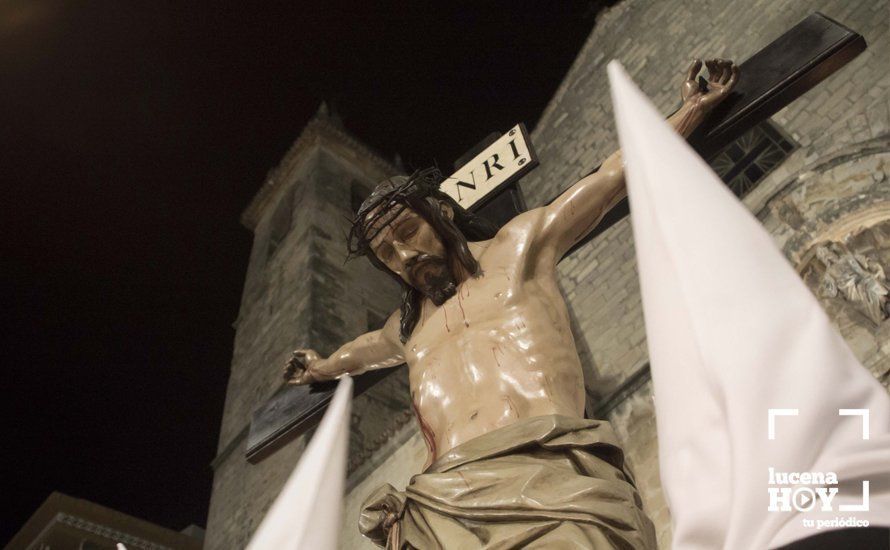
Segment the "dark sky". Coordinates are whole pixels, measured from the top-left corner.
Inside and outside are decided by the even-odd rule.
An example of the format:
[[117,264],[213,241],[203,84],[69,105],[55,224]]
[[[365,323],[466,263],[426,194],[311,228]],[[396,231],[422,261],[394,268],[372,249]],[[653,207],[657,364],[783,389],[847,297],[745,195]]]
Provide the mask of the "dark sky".
[[387,8],[382,2],[210,2],[8,0],[0,3],[0,226],[2,233],[2,396],[0,410],[5,450],[0,457],[0,543],[8,540],[53,489],[84,498],[175,529],[206,522],[212,475],[209,465],[215,452],[232,350],[233,330],[251,237],[237,221],[240,213],[324,98],[333,101],[350,131],[390,158],[398,152],[411,168],[435,161],[445,167],[491,131],[507,129],[519,120],[533,126],[593,26],[598,2],[441,2],[436,10],[405,11],[414,1]]

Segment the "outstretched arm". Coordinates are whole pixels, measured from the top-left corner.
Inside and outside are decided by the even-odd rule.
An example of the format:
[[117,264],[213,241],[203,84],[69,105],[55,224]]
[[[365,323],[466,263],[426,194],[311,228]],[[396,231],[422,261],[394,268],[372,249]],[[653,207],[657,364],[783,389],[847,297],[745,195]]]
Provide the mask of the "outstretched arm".
[[[560,195],[556,200],[544,207],[544,219],[540,237],[543,247],[551,253],[546,255],[556,262],[576,243],[589,233],[602,219],[605,214],[626,196],[623,165],[621,152],[617,151],[605,160],[598,171],[580,180]],[[682,136],[687,137],[703,121],[707,114],[729,94],[738,79],[738,67],[728,60],[715,59],[706,62],[709,73],[707,89],[701,89],[696,79],[703,63],[696,59],[688,69],[681,91],[682,107],[667,120]]]
[[399,338],[399,312],[397,311],[390,316],[382,329],[366,333],[345,344],[327,358],[322,358],[313,349],[296,349],[285,367],[284,377],[288,384],[300,385],[336,379],[346,374],[355,375],[368,371],[392,367],[404,363],[403,348]]

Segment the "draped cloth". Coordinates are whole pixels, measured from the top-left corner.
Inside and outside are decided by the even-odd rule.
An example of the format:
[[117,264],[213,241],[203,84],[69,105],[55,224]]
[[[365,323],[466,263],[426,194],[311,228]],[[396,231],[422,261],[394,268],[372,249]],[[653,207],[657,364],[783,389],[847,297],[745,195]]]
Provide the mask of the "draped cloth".
[[643,512],[641,500],[609,422],[556,415],[546,415],[523,420],[480,436],[450,450],[423,472],[413,477],[405,491],[400,493],[387,483],[371,494],[362,506],[359,530],[377,544],[391,550],[420,549],[592,548],[603,549],[655,549],[654,526]]

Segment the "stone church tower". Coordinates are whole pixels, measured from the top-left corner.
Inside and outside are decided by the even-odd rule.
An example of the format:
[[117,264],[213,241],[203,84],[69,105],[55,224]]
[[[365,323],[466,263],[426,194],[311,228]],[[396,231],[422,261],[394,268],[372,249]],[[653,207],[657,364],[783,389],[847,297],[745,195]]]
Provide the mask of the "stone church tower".
[[[242,223],[255,234],[238,318],[235,322],[236,337],[217,456],[213,462],[215,474],[205,548],[243,548],[304,450],[306,436],[300,437],[253,465],[245,458],[245,446],[252,414],[282,386],[282,369],[292,350],[306,345],[327,356],[343,343],[371,329],[379,328],[398,304],[398,286],[362,258],[346,263],[345,235],[354,209],[378,181],[399,173],[399,169],[348,134],[323,104],[242,215]],[[358,398],[353,407],[349,465],[350,472],[359,472],[372,466],[368,459],[382,445],[402,442],[396,432],[411,420],[406,376],[398,372]]]

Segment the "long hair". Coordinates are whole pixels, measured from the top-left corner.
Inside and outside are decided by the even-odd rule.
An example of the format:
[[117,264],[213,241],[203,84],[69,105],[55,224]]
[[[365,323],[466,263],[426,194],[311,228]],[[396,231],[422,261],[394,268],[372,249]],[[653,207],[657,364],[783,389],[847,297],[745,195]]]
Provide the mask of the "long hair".
[[[499,228],[495,224],[467,211],[448,195],[438,190],[443,177],[435,167],[414,172],[411,176],[396,176],[380,183],[357,211],[348,238],[348,250],[350,258],[360,255],[366,256],[375,267],[387,273],[397,281],[402,289],[402,300],[400,308],[400,340],[405,344],[420,318],[423,293],[407,283],[383,263],[370,248],[370,242],[378,232],[404,208],[409,208],[425,219],[435,229],[443,244],[453,271],[456,261],[475,277],[481,275],[481,267],[468,248],[468,241],[480,241],[493,238]],[[451,219],[444,215],[441,208],[442,203],[448,204],[454,213]],[[377,224],[377,222],[386,219],[386,223]],[[368,234],[374,228],[374,234]]]

